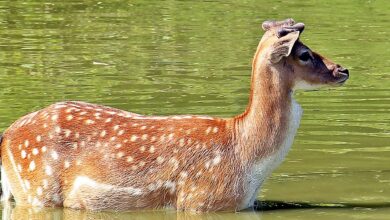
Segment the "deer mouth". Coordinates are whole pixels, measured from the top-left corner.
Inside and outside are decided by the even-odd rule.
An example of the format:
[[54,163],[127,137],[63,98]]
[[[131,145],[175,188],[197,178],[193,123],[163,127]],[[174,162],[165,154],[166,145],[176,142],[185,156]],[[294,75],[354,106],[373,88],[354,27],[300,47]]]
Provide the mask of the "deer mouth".
[[335,82],[337,83],[335,84],[342,85],[349,79],[349,74],[340,72],[338,74],[339,78],[338,76],[339,79]]

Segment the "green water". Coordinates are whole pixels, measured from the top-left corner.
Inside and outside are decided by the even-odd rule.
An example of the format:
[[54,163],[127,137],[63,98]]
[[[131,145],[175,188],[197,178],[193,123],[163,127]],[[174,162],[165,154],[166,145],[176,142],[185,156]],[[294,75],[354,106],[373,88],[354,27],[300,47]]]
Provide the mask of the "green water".
[[260,26],[262,21],[271,18],[282,19],[290,17],[307,24],[302,40],[313,49],[350,69],[351,77],[345,87],[330,90],[297,93],[296,97],[304,110],[304,115],[292,149],[286,160],[273,174],[265,185],[258,199],[265,201],[273,200],[311,204],[349,204],[343,208],[309,207],[298,209],[278,209],[266,211],[193,215],[166,210],[123,213],[94,213],[62,209],[34,209],[17,207],[12,210],[15,219],[198,219],[390,219],[390,114],[390,4],[388,0],[286,1],[170,1],[72,1],[47,2],[37,1],[0,1],[0,127],[3,131],[15,120],[25,114],[61,100],[80,100],[107,105],[143,114],[205,114],[227,117],[237,114],[244,110],[248,98],[251,60],[262,33]]

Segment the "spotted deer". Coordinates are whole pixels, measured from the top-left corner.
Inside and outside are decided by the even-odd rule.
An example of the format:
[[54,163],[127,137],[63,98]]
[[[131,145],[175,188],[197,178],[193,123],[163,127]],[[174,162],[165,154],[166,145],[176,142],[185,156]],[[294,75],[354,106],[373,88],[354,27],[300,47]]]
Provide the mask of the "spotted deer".
[[1,143],[2,177],[3,200],[8,201],[13,196],[17,205],[48,207],[68,207],[78,209],[101,210],[123,210],[166,207],[199,212],[225,210],[241,210],[252,206],[265,179],[283,160],[291,146],[301,118],[302,110],[292,97],[296,89],[314,89],[325,86],[340,86],[350,77],[347,70],[311,50],[298,39],[305,25],[288,19],[284,21],[266,21],[261,25],[265,32],[258,46],[252,64],[251,88],[248,106],[243,113],[231,118],[222,118],[198,115],[154,116],[146,116],[104,106],[75,101],[60,102],[38,111],[26,115],[15,122],[4,132]]

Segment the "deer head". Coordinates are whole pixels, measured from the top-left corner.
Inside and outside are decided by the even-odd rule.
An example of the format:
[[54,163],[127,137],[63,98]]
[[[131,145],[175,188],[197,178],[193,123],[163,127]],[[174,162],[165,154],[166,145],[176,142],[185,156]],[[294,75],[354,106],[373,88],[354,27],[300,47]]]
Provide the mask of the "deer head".
[[[259,45],[258,50],[262,55],[257,57],[265,58],[267,62],[257,62],[254,59],[254,63],[266,63],[273,69],[277,69],[276,73],[287,83],[291,90],[302,89],[308,90],[315,89],[325,86],[338,86],[343,84],[349,77],[349,71],[337,64],[313,51],[299,40],[300,35],[304,29],[304,23],[296,23],[291,18],[283,21],[265,21],[262,25],[263,30],[266,31]],[[263,67],[258,67],[254,66],[254,69]]]

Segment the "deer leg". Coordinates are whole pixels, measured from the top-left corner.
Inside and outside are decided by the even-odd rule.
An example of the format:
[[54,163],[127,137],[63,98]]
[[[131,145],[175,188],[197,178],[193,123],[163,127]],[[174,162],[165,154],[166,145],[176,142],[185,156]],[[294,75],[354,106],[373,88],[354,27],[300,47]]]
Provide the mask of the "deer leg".
[[3,167],[1,167],[1,185],[2,191],[1,200],[3,203],[8,202],[9,202],[12,197],[12,193],[11,192],[9,180],[5,171]]

